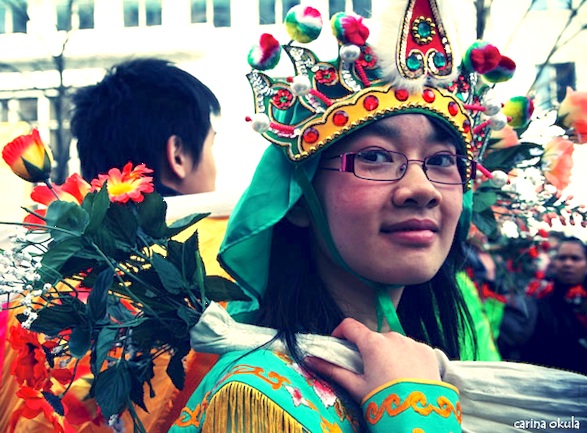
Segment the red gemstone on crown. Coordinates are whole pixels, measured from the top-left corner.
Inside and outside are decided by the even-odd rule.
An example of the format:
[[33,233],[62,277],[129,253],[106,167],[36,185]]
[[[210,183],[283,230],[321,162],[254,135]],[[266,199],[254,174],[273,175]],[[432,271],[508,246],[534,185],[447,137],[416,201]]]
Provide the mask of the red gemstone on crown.
[[469,120],[465,120],[463,123],[463,129],[465,133],[468,133],[470,130],[470,125],[471,127]]
[[453,116],[456,116],[458,113],[459,112],[457,104],[453,101],[450,101],[448,105],[448,109],[449,113]]
[[364,108],[369,111],[372,111],[378,108],[379,104],[379,100],[376,96],[370,95],[369,95],[364,99],[363,104]]
[[333,123],[337,126],[343,126],[347,123],[349,118],[348,114],[344,111],[342,110],[338,110],[340,111],[335,112],[333,116]]
[[402,102],[407,100],[409,96],[409,92],[405,89],[399,89],[394,92],[395,94],[396,99],[397,99]]
[[430,89],[425,89],[422,94],[423,98],[427,103],[431,103],[434,102],[435,98],[435,96],[434,92]]
[[311,144],[315,143],[318,139],[319,135],[318,131],[314,128],[308,128],[303,134],[303,138],[305,142]]

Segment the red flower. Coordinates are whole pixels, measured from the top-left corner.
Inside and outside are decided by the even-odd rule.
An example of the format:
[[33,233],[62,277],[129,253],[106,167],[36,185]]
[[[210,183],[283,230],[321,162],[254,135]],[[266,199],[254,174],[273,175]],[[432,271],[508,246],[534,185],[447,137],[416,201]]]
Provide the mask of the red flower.
[[75,433],[76,431],[70,423],[65,419],[65,409],[58,397],[48,392],[44,392],[28,387],[23,387],[15,394],[24,400],[23,404],[13,412],[10,422],[11,431],[13,432],[20,417],[24,417],[28,419],[32,419],[42,413],[51,422],[55,433]]
[[316,72],[315,77],[316,81],[321,84],[325,84],[327,85],[332,83],[336,81],[337,79],[337,75],[336,71],[333,67],[329,67],[324,69],[320,69]]
[[30,182],[39,182],[48,180],[50,175],[52,162],[51,153],[48,147],[45,146],[41,139],[37,129],[33,129],[31,134],[20,136],[4,146],[2,153],[2,157],[14,173],[23,179]]
[[152,181],[152,177],[145,175],[153,172],[142,163],[136,166],[133,170],[132,163],[128,162],[124,167],[122,173],[118,168],[113,168],[109,170],[107,175],[100,174],[98,179],[94,179],[91,184],[94,190],[100,190],[107,181],[107,188],[111,202],[127,203],[129,200],[135,202],[142,202],[144,199],[143,193],[150,193],[154,191],[154,187]]
[[48,368],[46,355],[42,345],[38,338],[38,334],[27,330],[18,325],[10,327],[9,340],[13,349],[18,353],[11,366],[11,373],[20,385],[25,385],[31,388],[40,390],[50,387],[50,374]]
[[573,140],[580,144],[587,143],[587,92],[576,92],[568,86],[566,95],[559,107],[557,115],[557,124],[565,128],[573,130]]
[[[75,173],[67,178],[63,185],[54,185],[51,189],[46,185],[39,185],[34,188],[31,194],[31,199],[37,203],[47,206],[54,201],[58,199],[64,201],[73,202],[81,205],[86,195],[91,189],[91,185],[82,178],[79,174]],[[34,215],[30,214],[25,217],[24,222],[38,224],[44,224],[43,220]],[[46,213],[46,209],[37,209],[34,213],[44,217]]]
[[561,137],[554,137],[545,147],[544,153],[542,157],[542,166],[546,179],[560,191],[564,190],[570,182],[571,170],[573,166],[573,159],[572,159],[574,147],[572,142]]
[[281,89],[273,96],[272,101],[277,108],[282,110],[287,109],[292,105],[293,98],[293,94],[288,90],[284,89]]

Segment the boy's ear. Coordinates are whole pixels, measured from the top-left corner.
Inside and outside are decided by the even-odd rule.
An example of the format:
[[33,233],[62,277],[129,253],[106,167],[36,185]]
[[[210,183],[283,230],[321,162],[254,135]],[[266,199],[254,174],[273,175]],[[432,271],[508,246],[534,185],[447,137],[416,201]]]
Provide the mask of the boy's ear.
[[166,144],[166,153],[167,164],[172,175],[180,179],[184,179],[188,173],[188,166],[189,160],[182,139],[175,135],[171,135]]
[[285,216],[288,221],[294,225],[300,227],[310,227],[310,216],[305,203],[303,200],[298,200]]

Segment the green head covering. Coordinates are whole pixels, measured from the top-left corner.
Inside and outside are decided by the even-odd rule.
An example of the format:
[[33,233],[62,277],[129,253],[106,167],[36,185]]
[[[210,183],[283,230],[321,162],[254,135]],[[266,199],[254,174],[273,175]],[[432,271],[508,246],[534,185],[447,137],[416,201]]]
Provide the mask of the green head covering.
[[[254,69],[247,75],[254,94],[255,115],[251,118],[253,128],[273,144],[265,151],[249,186],[231,215],[219,256],[222,265],[252,298],[251,303],[231,302],[228,311],[240,320],[248,321],[248,314],[257,310],[267,286],[273,226],[282,219],[303,195],[314,222],[320,230],[333,256],[342,267],[366,282],[343,262],[334,246],[326,220],[311,184],[319,162],[321,152],[349,134],[375,121],[391,116],[409,113],[420,113],[437,119],[459,139],[459,152],[472,158],[477,144],[473,134],[484,136],[492,122],[483,122],[470,111],[478,109],[486,88],[476,91],[475,71],[462,64],[460,68],[455,67],[454,55],[435,0],[412,0],[394,27],[396,39],[386,41],[386,45],[393,47],[391,59],[384,52],[365,43],[369,32],[357,15],[336,14],[333,18],[332,27],[339,44],[339,57],[333,62],[320,61],[312,51],[289,43],[282,46],[270,35],[264,34],[249,54],[249,63]],[[308,6],[296,6],[295,17],[286,18],[287,25],[295,27],[290,33],[297,42],[307,41],[303,30],[311,26],[315,36],[318,11]],[[378,312],[381,324],[384,316],[392,329],[402,332],[394,307],[385,292],[378,289]],[[284,78],[273,78],[259,71],[274,67],[283,47],[292,62],[296,76]],[[472,193],[467,192],[464,202],[463,229],[469,225]],[[375,288],[384,287],[371,281]]]

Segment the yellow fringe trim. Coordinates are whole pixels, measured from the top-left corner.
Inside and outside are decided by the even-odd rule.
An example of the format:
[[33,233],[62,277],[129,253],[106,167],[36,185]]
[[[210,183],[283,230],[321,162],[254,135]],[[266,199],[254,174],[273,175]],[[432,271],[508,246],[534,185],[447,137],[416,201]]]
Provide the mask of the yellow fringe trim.
[[205,419],[202,428],[202,433],[218,433],[222,432],[241,433],[301,433],[305,431],[300,423],[272,400],[256,389],[246,384],[239,382],[230,382],[219,390],[212,398],[206,411]]

